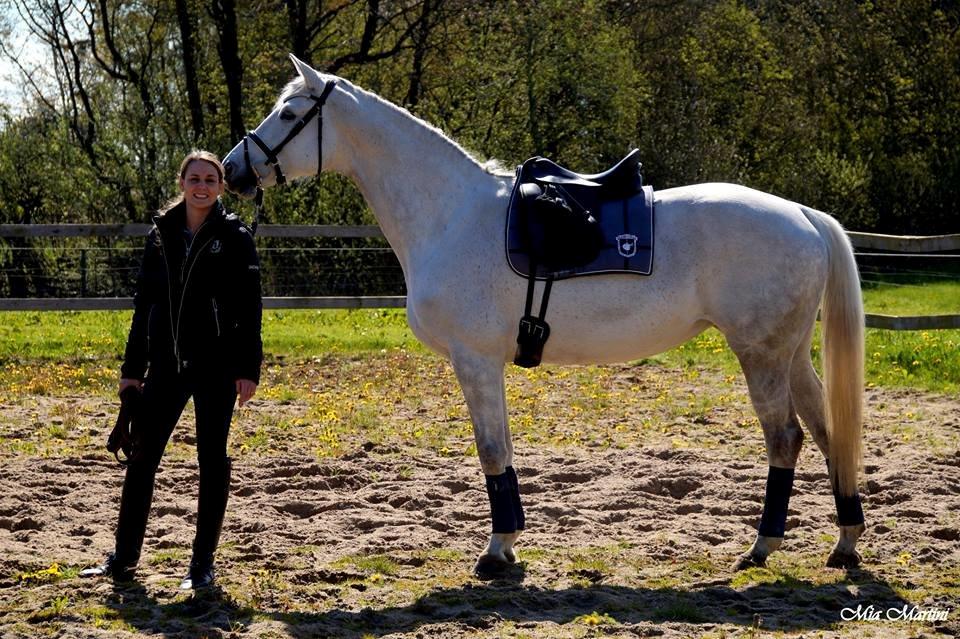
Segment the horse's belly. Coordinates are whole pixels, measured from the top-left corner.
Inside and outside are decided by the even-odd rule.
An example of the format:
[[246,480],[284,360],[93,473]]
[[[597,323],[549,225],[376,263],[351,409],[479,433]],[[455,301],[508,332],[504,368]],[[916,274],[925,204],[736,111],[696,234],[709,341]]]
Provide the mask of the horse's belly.
[[544,361],[561,364],[612,363],[634,360],[660,353],[682,344],[710,326],[698,312],[695,304],[658,305],[653,303],[644,304],[638,299],[633,305],[605,303],[600,299],[593,299],[586,305],[559,303],[547,313],[547,320],[551,327],[551,335],[544,348]]

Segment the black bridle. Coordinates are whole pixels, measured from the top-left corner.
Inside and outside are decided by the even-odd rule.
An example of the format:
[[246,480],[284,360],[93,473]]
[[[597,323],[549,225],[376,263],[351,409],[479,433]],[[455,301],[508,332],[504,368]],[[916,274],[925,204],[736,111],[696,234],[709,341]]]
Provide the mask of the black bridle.
[[273,167],[276,177],[276,184],[281,185],[286,184],[286,178],[281,169],[278,155],[288,143],[306,127],[314,117],[318,117],[317,128],[317,135],[318,163],[317,176],[322,172],[322,149],[323,123],[322,108],[330,94],[336,86],[336,81],[332,80],[325,83],[324,87],[319,96],[311,94],[305,96],[297,95],[287,98],[286,102],[296,97],[302,97],[312,99],[315,103],[294,125],[285,137],[272,149],[253,131],[248,132],[243,141],[244,158],[246,169],[254,174],[257,179],[257,191],[255,203],[255,211],[252,230],[255,234],[262,208],[263,192],[261,185],[262,178],[250,161],[248,140],[252,140],[266,156],[266,164]]

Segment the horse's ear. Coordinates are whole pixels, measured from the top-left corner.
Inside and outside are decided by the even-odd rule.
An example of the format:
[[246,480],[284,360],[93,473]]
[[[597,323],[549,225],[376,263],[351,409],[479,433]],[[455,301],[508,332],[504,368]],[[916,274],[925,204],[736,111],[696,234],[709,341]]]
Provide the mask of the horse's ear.
[[324,83],[317,71],[307,64],[299,59],[294,54],[289,54],[289,56],[299,74],[308,86],[313,88],[322,87]]

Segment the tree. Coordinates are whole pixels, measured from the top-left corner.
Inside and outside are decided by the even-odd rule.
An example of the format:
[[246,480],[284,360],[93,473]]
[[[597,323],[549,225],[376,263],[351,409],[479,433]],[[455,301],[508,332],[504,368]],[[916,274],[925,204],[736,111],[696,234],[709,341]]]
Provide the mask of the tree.
[[[53,169],[71,178],[53,182],[33,175],[33,189],[7,181],[10,196],[43,208],[67,201],[74,221],[108,219],[142,221],[172,192],[174,171],[183,153],[196,144],[223,153],[271,108],[283,83],[292,76],[287,50],[322,70],[338,73],[410,109],[483,157],[501,158],[508,166],[539,153],[582,171],[603,170],[635,145],[643,151],[646,180],[659,188],[702,180],[738,181],[835,213],[851,228],[892,232],[947,232],[957,229],[960,187],[960,11],[953,3],[900,0],[848,3],[724,0],[666,0],[656,3],[550,0],[330,0],[1,0],[45,48],[48,58],[35,67],[0,42],[0,53],[19,65],[32,99],[0,123],[13,128],[44,122],[45,137],[31,138]],[[326,177],[270,193],[273,221],[371,221],[359,194],[342,179]],[[53,215],[50,211],[35,211],[35,220]],[[14,159],[0,147],[0,161]],[[65,169],[53,158],[70,158]]]
[[175,0],[176,10],[180,36],[180,44],[186,89],[193,132],[193,138],[195,142],[204,139],[204,116],[198,80],[194,20],[187,0]]
[[243,94],[242,88],[244,67],[239,55],[239,38],[236,7],[235,0],[210,0],[209,13],[214,22],[218,35],[218,49],[223,71],[222,78],[227,88],[229,116],[230,140],[234,143],[243,138],[246,130],[244,125],[242,112]]

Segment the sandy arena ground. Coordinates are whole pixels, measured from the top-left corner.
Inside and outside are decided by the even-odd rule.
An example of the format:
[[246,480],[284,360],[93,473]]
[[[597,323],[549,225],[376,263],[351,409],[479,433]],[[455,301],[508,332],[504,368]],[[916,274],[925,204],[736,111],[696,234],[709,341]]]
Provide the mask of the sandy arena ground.
[[[517,436],[517,465],[529,525],[518,546],[520,565],[504,579],[484,582],[469,574],[473,560],[488,539],[488,506],[477,458],[469,454],[468,425],[446,365],[424,355],[392,355],[378,358],[383,369],[429,369],[415,402],[368,393],[377,438],[361,433],[340,442],[340,456],[318,457],[315,450],[317,412],[310,399],[350,384],[356,361],[304,366],[268,376],[262,397],[238,414],[232,438],[235,474],[218,564],[221,589],[198,597],[177,593],[192,541],[197,474],[188,411],[161,468],[138,583],[125,586],[77,578],[76,569],[98,561],[111,548],[122,473],[101,448],[115,406],[105,395],[24,396],[0,407],[0,439],[7,443],[36,439],[44,424],[67,423],[62,454],[12,454],[8,445],[0,457],[0,637],[369,637],[674,637],[703,636],[908,637],[960,636],[960,405],[955,398],[904,391],[868,391],[864,499],[869,528],[862,540],[863,567],[849,572],[822,567],[837,534],[824,463],[808,436],[798,468],[784,547],[765,568],[734,574],[729,566],[751,543],[761,509],[766,469],[759,426],[752,419],[741,381],[702,370],[695,375],[653,364],[602,368],[603,387],[635,389],[636,402],[626,407],[599,405],[590,418],[612,435],[605,443],[561,434],[555,443]],[[535,393],[539,412],[564,423],[578,420],[581,382],[514,378],[512,394]],[[731,397],[695,413],[678,412],[662,401],[665,392]],[[947,612],[947,620],[887,620],[888,610],[902,608]],[[413,423],[437,437],[433,446],[413,446],[400,426]],[[656,424],[648,436],[627,440],[630,422],[646,417]],[[882,613],[883,621],[844,621],[844,607]],[[271,399],[269,384],[305,389],[310,394]],[[283,444],[256,449],[259,433]]]

